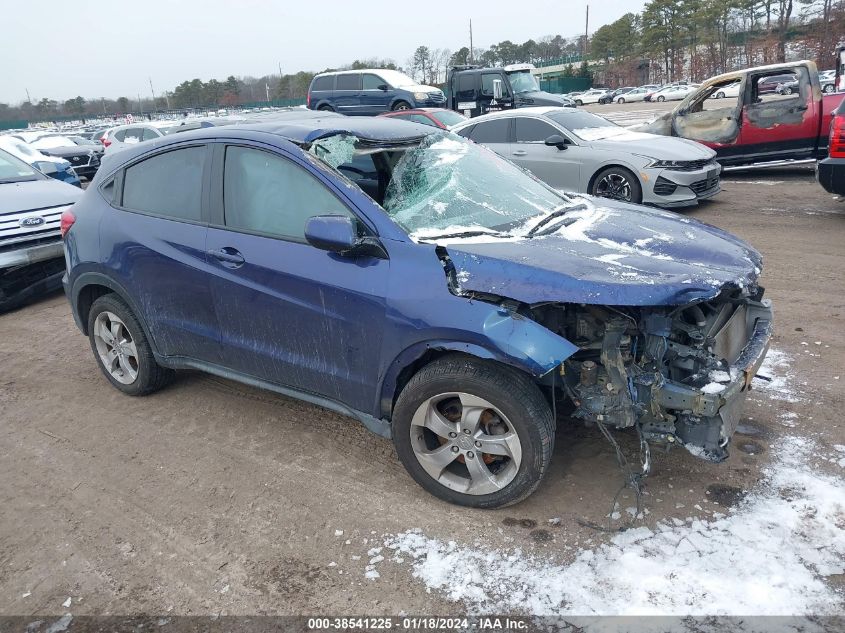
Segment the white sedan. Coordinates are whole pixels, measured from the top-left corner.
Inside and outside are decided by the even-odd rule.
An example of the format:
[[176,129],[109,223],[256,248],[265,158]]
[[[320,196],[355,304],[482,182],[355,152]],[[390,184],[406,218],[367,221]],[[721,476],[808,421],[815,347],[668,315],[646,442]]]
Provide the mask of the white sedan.
[[698,85],[677,85],[673,86],[667,86],[651,96],[651,100],[661,102],[666,101],[683,100],[689,94],[697,89]]
[[729,85],[721,87],[713,94],[712,94],[710,98],[720,99],[723,98],[738,97],[739,95],[741,85],[741,81],[737,81]]
[[632,102],[640,102],[644,101],[645,97],[652,92],[652,89],[642,88],[636,88],[617,97],[615,102],[620,104]]
[[577,96],[573,97],[575,101],[576,105],[580,106],[586,104],[598,103],[600,99],[606,95],[609,91],[601,89],[591,89]]

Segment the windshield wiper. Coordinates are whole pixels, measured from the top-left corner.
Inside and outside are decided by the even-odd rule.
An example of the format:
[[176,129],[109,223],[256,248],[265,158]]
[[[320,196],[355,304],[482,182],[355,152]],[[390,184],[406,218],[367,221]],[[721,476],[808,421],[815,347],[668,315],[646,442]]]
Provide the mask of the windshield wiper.
[[[543,218],[533,227],[526,233],[527,237],[532,237],[538,234],[538,231],[548,224],[548,223],[556,218],[563,216],[575,210],[582,210],[587,208],[586,204],[581,203],[571,206],[560,207],[556,209],[548,215]],[[555,224],[555,230],[559,228],[558,224]]]
[[461,238],[484,236],[491,236],[500,237],[502,233],[493,231],[479,230],[475,230],[473,231],[469,231],[431,236],[426,236],[418,238],[419,239],[428,241],[431,240]]

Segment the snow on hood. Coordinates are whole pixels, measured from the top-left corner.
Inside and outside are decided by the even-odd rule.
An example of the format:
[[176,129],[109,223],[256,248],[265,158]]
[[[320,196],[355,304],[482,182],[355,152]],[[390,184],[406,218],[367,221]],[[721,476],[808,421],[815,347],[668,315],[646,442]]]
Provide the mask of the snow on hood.
[[628,306],[679,305],[716,296],[725,284],[745,288],[755,285],[762,268],[762,255],[741,240],[718,228],[666,211],[584,197],[585,205],[564,217],[574,222],[550,235],[530,238],[516,234],[503,238],[485,235],[437,241],[445,246],[461,278],[463,290],[495,294],[531,304],[546,301]]

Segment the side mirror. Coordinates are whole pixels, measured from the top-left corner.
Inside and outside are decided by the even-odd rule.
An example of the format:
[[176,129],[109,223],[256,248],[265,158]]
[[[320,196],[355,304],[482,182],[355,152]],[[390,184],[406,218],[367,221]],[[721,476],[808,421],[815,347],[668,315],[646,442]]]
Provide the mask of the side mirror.
[[496,100],[501,100],[503,96],[503,92],[502,81],[501,79],[494,79],[493,82],[493,98]]
[[369,256],[387,259],[387,254],[379,240],[373,237],[358,237],[355,223],[349,216],[333,215],[312,216],[307,222],[305,229],[305,237],[307,242],[316,248],[346,256]]
[[563,150],[567,149],[569,142],[560,135],[555,134],[549,137],[544,141],[545,145],[557,147],[558,150]]
[[387,91],[388,89],[388,88],[387,84],[380,84],[377,88],[383,91]]

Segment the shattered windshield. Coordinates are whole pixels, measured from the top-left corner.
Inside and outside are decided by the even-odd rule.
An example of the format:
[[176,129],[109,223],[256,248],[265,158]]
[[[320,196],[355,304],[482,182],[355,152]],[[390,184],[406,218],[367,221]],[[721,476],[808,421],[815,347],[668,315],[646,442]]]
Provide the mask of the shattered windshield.
[[477,231],[505,231],[525,224],[528,219],[551,213],[573,203],[569,198],[548,187],[511,163],[504,160],[491,151],[454,134],[438,133],[426,137],[419,146],[403,152],[393,169],[392,177],[387,187],[383,206],[393,219],[412,235],[420,238]]
[[523,72],[508,73],[509,80],[513,88],[516,93],[535,91],[539,91],[540,88],[536,78],[529,72]]

